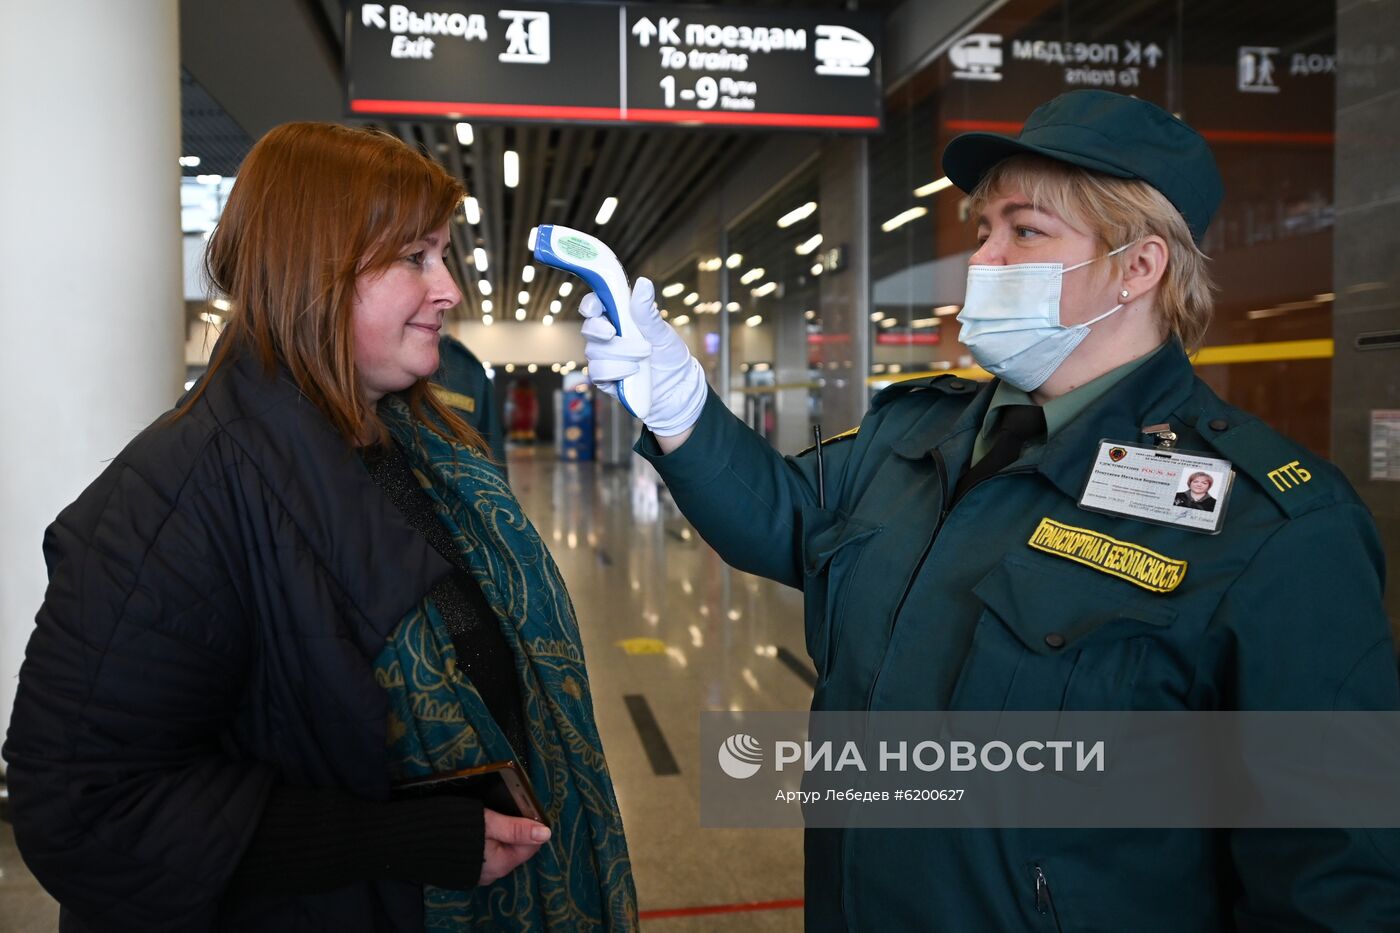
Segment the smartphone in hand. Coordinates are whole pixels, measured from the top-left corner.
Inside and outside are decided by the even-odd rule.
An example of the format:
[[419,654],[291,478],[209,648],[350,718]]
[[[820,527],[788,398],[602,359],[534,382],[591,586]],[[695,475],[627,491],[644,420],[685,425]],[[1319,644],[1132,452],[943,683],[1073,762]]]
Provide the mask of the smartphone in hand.
[[449,773],[435,774],[396,783],[391,790],[395,799],[408,799],[444,795],[463,796],[481,800],[486,808],[511,816],[529,818],[548,826],[544,812],[525,773],[514,760],[504,760]]

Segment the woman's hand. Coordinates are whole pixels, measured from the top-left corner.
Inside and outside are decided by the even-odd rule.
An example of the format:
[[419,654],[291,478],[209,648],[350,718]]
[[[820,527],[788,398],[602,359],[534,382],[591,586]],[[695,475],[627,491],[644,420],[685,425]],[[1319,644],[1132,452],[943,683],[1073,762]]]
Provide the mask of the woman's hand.
[[660,440],[687,435],[699,417],[708,393],[703,368],[691,354],[678,333],[660,316],[655,301],[653,283],[645,278],[637,278],[631,293],[630,311],[641,337],[627,339],[621,338],[605,315],[601,301],[593,294],[586,295],[579,306],[579,313],[587,319],[582,327],[589,378],[599,389],[615,397],[619,380],[638,372],[638,360],[650,359],[652,386],[651,409],[644,422]]
[[485,846],[483,864],[478,884],[483,886],[490,884],[504,876],[534,855],[551,834],[547,827],[531,819],[507,816],[489,809],[484,809]]

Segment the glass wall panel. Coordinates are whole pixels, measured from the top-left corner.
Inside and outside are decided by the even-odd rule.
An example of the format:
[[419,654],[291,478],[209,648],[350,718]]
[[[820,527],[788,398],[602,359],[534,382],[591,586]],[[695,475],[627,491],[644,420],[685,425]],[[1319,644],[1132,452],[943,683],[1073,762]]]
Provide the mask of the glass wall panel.
[[[668,319],[686,341],[692,353],[701,363],[711,384],[718,384],[721,353],[718,317],[712,311],[717,305],[717,278],[710,268],[713,264],[713,257],[692,257],[654,282],[657,300],[662,316]],[[709,291],[709,296],[702,295],[702,291]]]
[[728,277],[728,300],[722,311],[729,317],[731,340],[730,391],[743,396],[743,415],[746,421],[780,450],[790,454],[809,442],[811,426],[820,415],[820,376],[812,350],[819,346],[819,278],[823,270],[816,257],[820,241],[820,196],[816,167],[810,167],[795,176],[756,206],[728,231],[728,255],[724,257],[722,273]]

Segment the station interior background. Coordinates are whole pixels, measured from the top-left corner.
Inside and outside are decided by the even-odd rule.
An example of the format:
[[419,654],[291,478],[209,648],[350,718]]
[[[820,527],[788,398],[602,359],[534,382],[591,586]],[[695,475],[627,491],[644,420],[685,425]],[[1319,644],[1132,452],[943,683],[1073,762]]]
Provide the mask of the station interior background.
[[[346,9],[339,0],[168,0],[159,16],[177,16],[183,310],[164,319],[185,344],[178,370],[188,382],[200,373],[227,306],[202,283],[197,261],[252,140],[285,120],[333,120],[379,126],[423,150],[463,180],[471,198],[452,225],[452,258],[465,300],[452,314],[451,331],[488,363],[511,446],[512,477],[532,518],[554,542],[581,609],[612,617],[589,647],[618,701],[599,711],[632,832],[643,905],[656,929],[800,929],[800,839],[789,833],[714,836],[701,855],[679,855],[693,829],[694,788],[685,776],[699,708],[805,708],[812,681],[800,634],[800,595],[723,568],[629,454],[636,427],[599,396],[590,458],[566,453],[561,411],[568,392],[587,392],[576,308],[583,291],[569,276],[529,261],[530,228],[545,222],[575,226],[610,242],[630,274],[653,278],[661,305],[732,409],[786,454],[856,425],[873,392],[895,380],[941,372],[986,379],[957,338],[967,259],[976,242],[963,195],[942,177],[938,157],[953,135],[977,129],[1014,133],[1028,112],[1056,92],[1095,85],[1145,96],[1182,116],[1213,144],[1227,194],[1203,246],[1219,286],[1216,316],[1196,365],[1216,391],[1342,467],[1374,513],[1389,555],[1388,612],[1400,621],[1400,169],[1400,0],[993,0],[767,3],[790,10],[859,10],[882,18],[883,127],[876,133],[810,133],[716,126],[620,127],[479,120],[347,118],[343,84]],[[52,912],[9,845],[0,845],[0,929],[49,929]],[[4,720],[42,582],[11,589],[3,604],[0,715]],[[637,741],[634,696],[649,693],[674,750],[675,773],[659,773],[653,748]],[[43,522],[13,533],[4,550],[35,568]],[[1104,58],[1075,67],[1045,53],[1046,43],[1093,44]],[[684,910],[716,904],[767,906],[728,914],[690,915]],[[49,519],[87,481],[46,506]],[[13,231],[0,241],[7,262],[19,241]],[[95,1],[58,4],[80,15]],[[22,436],[13,420],[0,434]]]

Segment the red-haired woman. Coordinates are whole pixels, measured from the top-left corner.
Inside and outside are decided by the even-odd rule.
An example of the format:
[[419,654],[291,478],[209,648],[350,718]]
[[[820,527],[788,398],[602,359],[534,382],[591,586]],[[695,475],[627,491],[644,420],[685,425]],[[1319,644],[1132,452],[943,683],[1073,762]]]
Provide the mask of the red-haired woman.
[[[205,376],[175,410],[142,432],[56,521],[44,539],[51,581],[23,667],[5,754],[17,842],[33,873],[61,903],[63,930],[445,930],[500,925],[556,930],[636,928],[636,910],[626,846],[597,731],[573,608],[552,560],[475,433],[428,390],[445,313],[462,297],[446,266],[449,221],[464,191],[430,160],[388,135],[316,123],[277,127],[249,153],[208,250],[209,275],[235,307]],[[453,795],[392,801],[392,782],[512,759],[537,789],[549,828]]]

